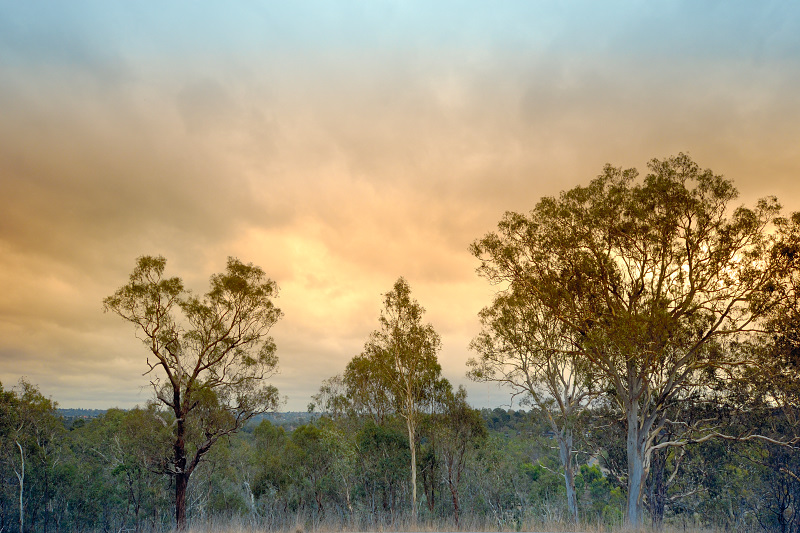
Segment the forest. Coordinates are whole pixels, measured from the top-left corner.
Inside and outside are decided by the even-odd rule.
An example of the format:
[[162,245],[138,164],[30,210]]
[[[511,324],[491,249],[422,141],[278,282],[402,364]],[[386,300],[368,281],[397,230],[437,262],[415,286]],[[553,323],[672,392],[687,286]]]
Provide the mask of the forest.
[[737,195],[733,183],[681,155],[650,162],[648,175],[608,165],[591,183],[540,200],[528,214],[506,212],[497,229],[471,244],[480,275],[496,287],[495,298],[484,307],[464,368],[471,381],[502,384],[523,410],[474,409],[464,391],[444,378],[437,358],[442,340],[403,276],[385,293],[375,329],[340,373],[321,383],[304,422],[261,417],[280,408],[280,395],[269,379],[277,371],[279,350],[269,333],[283,315],[274,303],[278,288],[260,267],[230,257],[224,272],[213,275],[206,295],[192,294],[178,277],[166,277],[166,260],[158,255],[138,257],[128,282],[103,300],[105,310],[132,324],[143,345],[143,371],[153,386],[153,399],[143,408],[107,411],[91,419],[62,417],[53,401],[27,380],[0,389],[0,531],[156,531],[234,523],[267,530],[417,530],[650,529],[800,532],[800,466],[798,420],[800,401],[800,213],[785,217],[776,198],[765,198],[752,208],[733,205]]

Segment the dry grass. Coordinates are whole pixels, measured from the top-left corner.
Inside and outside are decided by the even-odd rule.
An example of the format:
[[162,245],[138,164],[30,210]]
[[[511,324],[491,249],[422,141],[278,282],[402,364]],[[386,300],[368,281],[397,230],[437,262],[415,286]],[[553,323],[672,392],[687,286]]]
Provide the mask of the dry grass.
[[402,519],[386,524],[376,524],[372,527],[356,524],[320,522],[297,516],[293,524],[286,524],[282,527],[267,527],[262,524],[236,519],[225,521],[217,521],[211,524],[195,524],[190,527],[187,533],[292,533],[350,533],[369,532],[384,533],[407,532],[423,533],[446,532],[476,532],[499,533],[510,532],[583,533],[723,533],[722,529],[702,527],[691,525],[665,525],[660,531],[647,526],[636,530],[626,529],[622,525],[612,526],[601,524],[584,524],[577,526],[559,522],[549,522],[526,520],[519,524],[512,524],[499,528],[499,524],[473,518],[463,520],[458,528],[453,521],[442,520],[431,521],[421,520],[414,524],[408,519]]

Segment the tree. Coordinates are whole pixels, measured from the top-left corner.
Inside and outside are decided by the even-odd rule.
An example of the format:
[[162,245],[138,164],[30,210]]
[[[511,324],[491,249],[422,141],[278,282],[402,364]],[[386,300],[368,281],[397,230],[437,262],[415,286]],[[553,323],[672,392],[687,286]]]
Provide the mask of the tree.
[[22,414],[21,402],[15,391],[3,391],[0,383],[0,435],[2,439],[3,459],[10,464],[17,480],[18,486],[18,517],[20,533],[24,533],[24,500],[25,456],[24,450],[20,443],[25,425],[25,418]]
[[[39,482],[38,491],[39,501],[34,503],[31,514],[32,524],[37,510],[43,514],[44,522],[44,532],[47,533],[49,525],[49,510],[52,493],[52,476],[53,468],[57,464],[64,428],[62,421],[56,413],[57,403],[43,395],[36,386],[21,378],[17,388],[20,405],[20,443],[27,443],[31,482]],[[33,496],[33,491],[29,490],[29,495]]]
[[[286,488],[290,481],[290,469],[288,465],[288,455],[286,451],[288,440],[284,429],[273,425],[269,420],[262,420],[253,433],[253,455],[252,459],[254,466],[253,493],[255,498],[268,499],[273,506],[278,500],[283,499]],[[277,505],[272,509],[278,509]]]
[[[358,465],[360,472],[360,491],[364,495],[369,514],[376,522],[369,529],[379,529],[376,524],[384,524],[386,519],[393,520],[400,506],[403,489],[408,487],[410,456],[410,448],[407,437],[399,424],[389,423],[379,426],[368,418],[364,425],[356,435],[356,447],[358,451]],[[400,422],[395,419],[391,422]]]
[[279,401],[276,388],[263,381],[275,372],[277,365],[274,342],[268,333],[283,313],[271,302],[277,294],[277,286],[260,268],[229,257],[225,273],[211,275],[209,292],[201,299],[184,288],[181,278],[164,278],[166,260],[162,257],[143,256],[139,258],[127,284],[103,301],[105,310],[118,315],[135,326],[138,335],[149,351],[146,375],[150,375],[156,398],[173,413],[173,453],[168,472],[175,480],[175,516],[178,529],[186,528],[186,493],[190,476],[205,455],[222,437],[236,432],[254,415],[275,408]]
[[746,404],[752,410],[769,409],[778,406],[796,425],[800,424],[800,244],[800,213],[795,213],[791,220],[783,221],[779,227],[782,233],[790,237],[783,242],[777,253],[796,263],[783,287],[786,297],[772,311],[765,322],[766,335],[750,341],[742,347],[756,363],[736,369],[728,377],[732,377],[735,384],[733,401]]
[[48,507],[52,493],[51,476],[64,431],[63,423],[56,414],[56,403],[42,394],[37,387],[22,378],[12,390],[4,391],[0,383],[0,457],[9,464],[17,482],[17,512],[20,532],[24,532],[26,527],[26,514],[29,518],[28,524],[32,529],[37,513],[42,512],[44,519],[44,532],[48,530],[49,522]]
[[73,437],[73,444],[87,455],[80,458],[83,467],[89,458],[96,463],[98,470],[103,473],[107,484],[104,491],[121,505],[117,514],[126,528],[132,519],[132,529],[137,532],[142,529],[142,517],[154,507],[155,501],[162,493],[163,475],[172,447],[172,432],[162,424],[164,412],[159,412],[161,404],[149,403],[146,409],[137,408],[127,411],[110,409],[81,428],[81,437]]
[[[436,357],[441,345],[440,338],[431,325],[422,323],[424,309],[411,295],[411,290],[405,278],[398,278],[392,290],[384,295],[384,306],[379,318],[380,327],[371,334],[362,354],[356,357],[348,364],[344,378],[348,388],[348,395],[365,405],[365,409],[374,414],[385,412],[388,405],[405,420],[409,442],[411,471],[412,520],[416,521],[417,505],[416,435],[421,410],[436,388],[437,382],[441,380],[441,368]],[[371,384],[366,389],[360,386],[366,383]]]
[[514,396],[524,394],[523,400],[535,404],[546,417],[559,445],[559,454],[563,468],[568,508],[574,522],[578,522],[578,506],[575,485],[576,464],[575,427],[578,417],[596,393],[585,371],[574,333],[537,300],[528,298],[513,287],[508,292],[497,295],[492,305],[482,310],[480,316],[483,330],[469,346],[479,354],[479,358],[468,360],[469,371],[468,376],[475,381],[497,382],[511,387]]
[[488,436],[485,422],[478,411],[470,407],[466,400],[466,390],[460,386],[457,392],[447,391],[444,402],[445,406],[436,442],[445,467],[445,477],[453,506],[454,519],[457,529],[460,524],[460,487],[468,455],[480,445]]
[[785,253],[788,232],[769,233],[769,224],[787,225],[779,216],[780,206],[773,197],[759,201],[754,209],[740,207],[730,212],[729,205],[738,194],[730,181],[701,168],[684,153],[674,157],[649,162],[650,172],[640,184],[636,169],[624,170],[607,165],[602,174],[586,186],[577,187],[556,197],[543,198],[528,215],[507,212],[497,231],[474,243],[471,250],[482,262],[478,271],[492,282],[506,283],[509,291],[522,294],[545,308],[580,340],[579,353],[596,377],[605,381],[624,414],[627,427],[627,522],[634,527],[642,524],[643,489],[654,450],[684,444],[685,438],[654,444],[653,440],[666,425],[673,422],[667,417],[668,407],[683,395],[701,389],[703,377],[715,369],[741,363],[725,345],[737,334],[753,329],[783,296],[781,281],[787,274],[791,261]]
[[[784,286],[787,296],[772,312],[764,324],[767,335],[751,340],[740,347],[755,363],[735,369],[724,377],[731,383],[722,398],[732,424],[756,427],[760,434],[772,436],[776,440],[785,439],[787,435],[797,435],[800,424],[800,269],[795,268]],[[800,532],[800,454],[797,447],[777,446],[759,442],[753,463],[760,466],[761,490],[751,491],[758,496],[754,508],[756,517],[763,529]],[[800,261],[800,247],[795,243],[800,242],[800,213],[796,213],[781,226],[780,231],[796,238],[783,244],[780,254],[795,261]]]

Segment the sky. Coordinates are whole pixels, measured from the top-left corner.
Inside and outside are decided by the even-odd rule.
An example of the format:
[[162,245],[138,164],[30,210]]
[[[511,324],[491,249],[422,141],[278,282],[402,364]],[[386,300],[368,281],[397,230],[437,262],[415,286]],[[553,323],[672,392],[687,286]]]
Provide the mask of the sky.
[[793,1],[455,2],[448,1],[128,2],[80,1],[66,2],[0,2],[0,383],[10,388],[23,376],[64,407],[130,408],[153,397],[144,373],[147,352],[130,325],[103,310],[102,300],[126,282],[139,255],[164,255],[169,276],[179,276],[196,294],[207,291],[209,275],[224,270],[229,255],[260,266],[281,288],[276,302],[285,315],[273,328],[281,372],[272,378],[290,410],[304,410],[324,379],[341,372],[377,326],[383,295],[403,275],[443,343],[439,358],[446,378],[467,388],[473,406],[509,406],[509,392],[492,385],[470,383],[465,377],[470,341],[479,331],[478,313],[498,290],[479,277],[468,245],[496,227],[504,211],[528,211],[542,198],[590,181],[607,163],[646,172],[646,161],[686,152],[701,166],[730,178],[741,192],[737,204],[752,205],[761,196],[776,195],[788,213],[800,209],[800,5]]

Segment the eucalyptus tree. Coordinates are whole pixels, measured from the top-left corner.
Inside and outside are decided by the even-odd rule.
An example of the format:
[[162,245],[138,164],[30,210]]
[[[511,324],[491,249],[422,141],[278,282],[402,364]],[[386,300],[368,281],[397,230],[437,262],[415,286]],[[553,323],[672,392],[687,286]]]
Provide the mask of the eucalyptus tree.
[[544,415],[557,439],[565,484],[568,509],[574,522],[578,521],[578,506],[575,486],[576,464],[575,428],[581,414],[597,393],[577,345],[579,341],[571,330],[559,320],[538,300],[530,298],[513,285],[508,291],[497,295],[492,305],[480,311],[482,331],[469,346],[480,355],[468,361],[468,376],[475,381],[500,383],[511,388],[512,396],[523,395],[523,402],[532,402]]
[[276,346],[268,332],[283,314],[271,301],[277,296],[277,285],[258,267],[229,257],[225,272],[211,275],[209,290],[201,299],[185,289],[181,278],[164,276],[166,261],[163,257],[143,256],[138,259],[128,283],[103,300],[105,309],[132,323],[149,354],[146,360],[147,370],[156,398],[174,415],[172,453],[167,472],[175,478],[175,516],[178,529],[186,528],[186,494],[190,476],[203,458],[221,437],[235,433],[254,415],[276,408],[279,401],[277,389],[265,382],[277,369]]
[[17,494],[19,531],[24,532],[24,490],[26,457],[24,448],[20,443],[24,426],[24,418],[21,414],[21,402],[15,390],[4,391],[0,383],[0,443],[3,462],[9,464],[17,481]]
[[53,495],[53,470],[56,465],[65,430],[61,419],[56,413],[56,402],[44,396],[37,387],[22,378],[14,388],[5,392],[0,382],[0,462],[8,464],[16,480],[16,499],[19,529],[22,533],[26,527],[26,517],[30,518],[28,524],[33,524],[38,516],[43,517],[43,526],[46,533],[50,524],[51,499]]
[[701,168],[684,153],[662,160],[651,160],[647,176],[639,182],[637,170],[609,166],[587,186],[578,186],[555,197],[542,198],[528,215],[510,212],[503,217],[497,230],[472,244],[472,252],[481,260],[480,275],[542,306],[576,338],[580,356],[593,374],[610,388],[626,419],[627,487],[627,522],[635,527],[643,523],[643,489],[654,450],[686,443],[682,437],[654,445],[654,438],[669,423],[668,408],[676,399],[702,388],[702,379],[715,369],[740,363],[736,351],[725,349],[725,342],[753,328],[784,297],[781,287],[793,260],[785,252],[793,234],[769,229],[781,227],[780,206],[775,198],[761,199],[754,208],[730,207],[738,192],[730,181]]
[[[749,343],[741,348],[753,354],[758,363],[741,368],[731,374],[736,384],[737,399],[741,402],[746,402],[754,409],[780,407],[783,413],[796,428],[800,423],[800,268],[794,268],[782,288],[786,294],[786,298],[770,314],[764,326],[769,335]],[[788,242],[784,242],[778,252],[783,256],[790,258],[800,266],[800,213],[795,213],[791,219],[782,221],[778,228],[782,233],[793,237]]]
[[417,510],[417,486],[416,449],[417,431],[421,411],[434,393],[442,379],[437,354],[441,346],[440,338],[431,325],[423,322],[424,309],[411,295],[411,290],[407,281],[401,277],[395,283],[392,290],[384,295],[384,305],[379,317],[379,328],[372,332],[361,354],[353,358],[345,370],[344,377],[348,396],[374,416],[391,410],[399,415],[405,422],[409,442],[411,475],[410,485],[412,498],[412,520],[416,520]]
[[163,475],[164,467],[170,456],[172,435],[170,430],[161,423],[166,413],[159,411],[160,404],[150,403],[145,409],[137,408],[127,411],[110,409],[71,434],[71,444],[80,456],[76,461],[81,465],[85,475],[98,477],[96,481],[105,484],[103,497],[118,502],[119,507],[113,509],[126,526],[131,526],[135,532],[140,531],[145,517],[156,513],[156,501],[166,496],[162,488],[165,480]]
[[447,486],[450,493],[456,527],[460,527],[461,503],[460,495],[462,480],[467,460],[474,451],[487,439],[488,433],[485,422],[478,411],[470,407],[466,400],[467,392],[462,386],[454,393],[449,389],[444,395],[444,407],[438,427],[438,436],[436,444],[444,466],[444,475]]
[[20,414],[20,428],[18,445],[27,446],[27,453],[30,467],[29,471],[30,481],[38,485],[26,491],[31,502],[31,524],[38,514],[42,514],[43,522],[43,531],[47,533],[50,525],[50,511],[54,494],[53,479],[54,469],[58,464],[65,430],[63,422],[56,412],[57,403],[42,394],[36,386],[21,378],[16,389],[19,398]]

